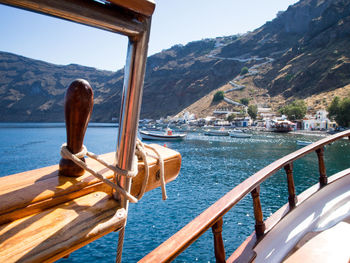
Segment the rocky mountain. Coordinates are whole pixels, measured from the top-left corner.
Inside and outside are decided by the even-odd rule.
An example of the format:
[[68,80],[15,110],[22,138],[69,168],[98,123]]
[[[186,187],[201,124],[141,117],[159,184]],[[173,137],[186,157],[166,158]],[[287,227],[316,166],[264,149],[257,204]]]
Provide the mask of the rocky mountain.
[[227,57],[233,57],[237,56],[244,57],[270,57],[274,59],[270,68],[259,77],[255,79],[255,84],[259,87],[267,88],[270,96],[282,95],[284,98],[295,97],[305,98],[314,94],[343,87],[350,82],[350,0],[304,0],[290,7],[284,12],[280,14],[272,21],[267,23],[260,28],[238,39],[232,43],[222,48],[220,56]]
[[[8,53],[0,52],[0,106],[1,112],[0,121],[11,122],[16,122],[35,121],[42,122],[47,121],[52,122],[65,120],[63,110],[65,90],[74,79],[79,78],[88,79],[94,89],[95,97],[95,107],[98,111],[100,105],[106,98],[110,96],[111,86],[115,86],[122,77],[122,72],[113,73],[105,71],[101,71],[91,68],[73,64],[66,66],[60,66],[40,61],[34,60]],[[121,86],[113,91],[120,93]]]
[[[122,88],[123,84],[123,70],[114,73],[76,65],[60,66],[7,53],[0,51],[0,106],[1,112],[0,121],[6,122],[15,121],[42,121],[55,122],[64,120],[63,107],[65,90],[74,79],[83,78],[89,81],[94,91],[94,105],[92,121],[103,122],[108,122],[119,115]],[[150,57],[147,62],[147,66],[143,97],[142,117],[156,118],[173,114],[197,100],[212,90],[222,85],[238,73],[240,69],[237,62],[210,58],[206,55],[212,50],[215,44],[215,40],[205,40],[190,43],[185,46],[176,46]]]
[[[228,83],[236,77],[244,66],[253,69],[250,73],[251,83],[258,89],[263,90],[269,98],[278,96],[279,100],[286,100],[294,98],[305,98],[341,88],[350,83],[350,0],[302,0],[278,14],[276,18],[252,32],[239,36],[223,37],[192,42],[184,46],[178,45],[149,57],[147,64],[141,117],[157,118],[175,114]],[[91,84],[95,93],[94,108],[92,121],[108,122],[119,114],[123,77],[123,70],[116,72],[103,71],[77,65],[60,66],[26,58],[12,54],[0,52],[0,121],[63,121],[63,102],[65,89],[71,81],[77,78],[87,79]],[[252,97],[257,96],[251,93]]]

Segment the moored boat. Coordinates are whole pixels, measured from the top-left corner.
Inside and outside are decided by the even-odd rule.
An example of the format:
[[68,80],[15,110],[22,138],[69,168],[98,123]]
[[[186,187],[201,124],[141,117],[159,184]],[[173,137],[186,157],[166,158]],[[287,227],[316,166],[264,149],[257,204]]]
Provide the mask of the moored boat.
[[296,144],[300,146],[306,146],[312,144],[312,142],[310,141],[297,140]]
[[273,132],[279,132],[284,133],[292,131],[294,128],[295,124],[287,120],[282,120],[280,121],[273,121],[271,125],[270,130]]
[[184,133],[173,133],[171,129],[166,129],[166,131],[164,132],[147,131],[141,130],[139,131],[140,137],[144,140],[152,140],[171,141],[176,141],[183,140],[186,138],[186,134]]
[[252,136],[251,134],[243,132],[242,130],[235,129],[229,133],[230,137],[237,138],[251,138]]
[[207,130],[204,132],[204,135],[209,136],[229,136],[229,131],[222,127],[218,130],[213,129]]

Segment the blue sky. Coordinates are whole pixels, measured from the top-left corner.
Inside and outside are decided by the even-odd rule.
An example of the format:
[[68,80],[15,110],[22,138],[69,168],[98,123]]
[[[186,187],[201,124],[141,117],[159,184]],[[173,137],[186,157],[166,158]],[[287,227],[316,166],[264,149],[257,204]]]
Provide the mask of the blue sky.
[[[116,34],[45,16],[5,6],[0,4],[0,51],[4,51],[19,54],[24,56],[62,65],[73,63],[102,69],[115,71],[123,67],[125,62],[127,39]],[[276,17],[277,12],[286,10],[288,6],[298,2],[294,0],[220,0],[216,1],[208,0],[158,0],[155,12],[153,16],[151,35],[148,54],[151,55],[176,44],[183,44],[200,39],[231,35],[251,31]]]

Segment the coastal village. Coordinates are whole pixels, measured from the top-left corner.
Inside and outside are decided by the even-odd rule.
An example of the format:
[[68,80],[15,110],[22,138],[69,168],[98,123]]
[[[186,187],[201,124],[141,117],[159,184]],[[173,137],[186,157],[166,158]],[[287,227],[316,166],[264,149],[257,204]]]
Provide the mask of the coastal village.
[[[175,129],[186,130],[191,130],[191,128],[202,127],[206,128],[213,127],[241,128],[262,131],[274,131],[275,124],[284,124],[289,126],[291,131],[301,130],[310,131],[334,131],[338,128],[336,122],[331,120],[327,117],[329,113],[325,110],[319,110],[313,115],[307,113],[303,119],[291,121],[287,119],[287,115],[282,115],[277,112],[273,112],[270,108],[258,108],[257,117],[254,121],[248,114],[242,114],[238,112],[232,112],[226,109],[219,109],[214,111],[212,116],[208,116],[204,118],[197,118],[196,115],[189,112],[185,112],[172,117],[162,118],[158,120],[146,119],[141,120],[140,123],[144,128],[155,128],[158,126],[169,126]],[[232,114],[237,116],[230,120],[230,116]]]

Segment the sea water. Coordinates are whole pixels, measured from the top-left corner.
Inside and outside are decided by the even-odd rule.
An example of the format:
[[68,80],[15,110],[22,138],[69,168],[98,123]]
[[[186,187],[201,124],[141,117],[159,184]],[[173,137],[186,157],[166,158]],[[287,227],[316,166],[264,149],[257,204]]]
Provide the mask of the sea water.
[[[315,141],[323,137],[317,136],[307,136],[291,134],[256,133],[250,138],[210,137],[204,136],[202,132],[188,133],[186,140],[178,142],[157,142],[182,153],[182,165],[179,177],[167,185],[168,200],[162,202],[160,188],[147,193],[139,203],[130,205],[123,252],[123,262],[136,262],[179,230],[226,193],[245,179],[270,163],[287,154],[300,148],[296,144],[297,140]],[[0,177],[50,165],[57,164],[60,159],[59,148],[66,139],[64,124],[4,124],[0,125]],[[223,235],[226,255],[230,255],[237,247],[254,229],[254,219],[251,196],[249,195],[224,216]],[[61,263],[82,262],[115,262],[118,233],[111,233],[71,254],[68,259],[60,259]],[[289,200],[285,171],[278,172],[261,185],[261,200],[265,219]],[[91,125],[87,131],[84,143],[89,150],[98,154],[115,151],[116,147],[117,128],[110,125]],[[301,192],[318,181],[317,155],[312,153],[294,163],[294,175],[297,194]],[[175,262],[215,262],[211,229],[209,230],[175,260]],[[342,140],[326,147],[325,155],[327,174],[331,175],[346,168],[350,158],[349,151],[350,146],[348,140]]]

